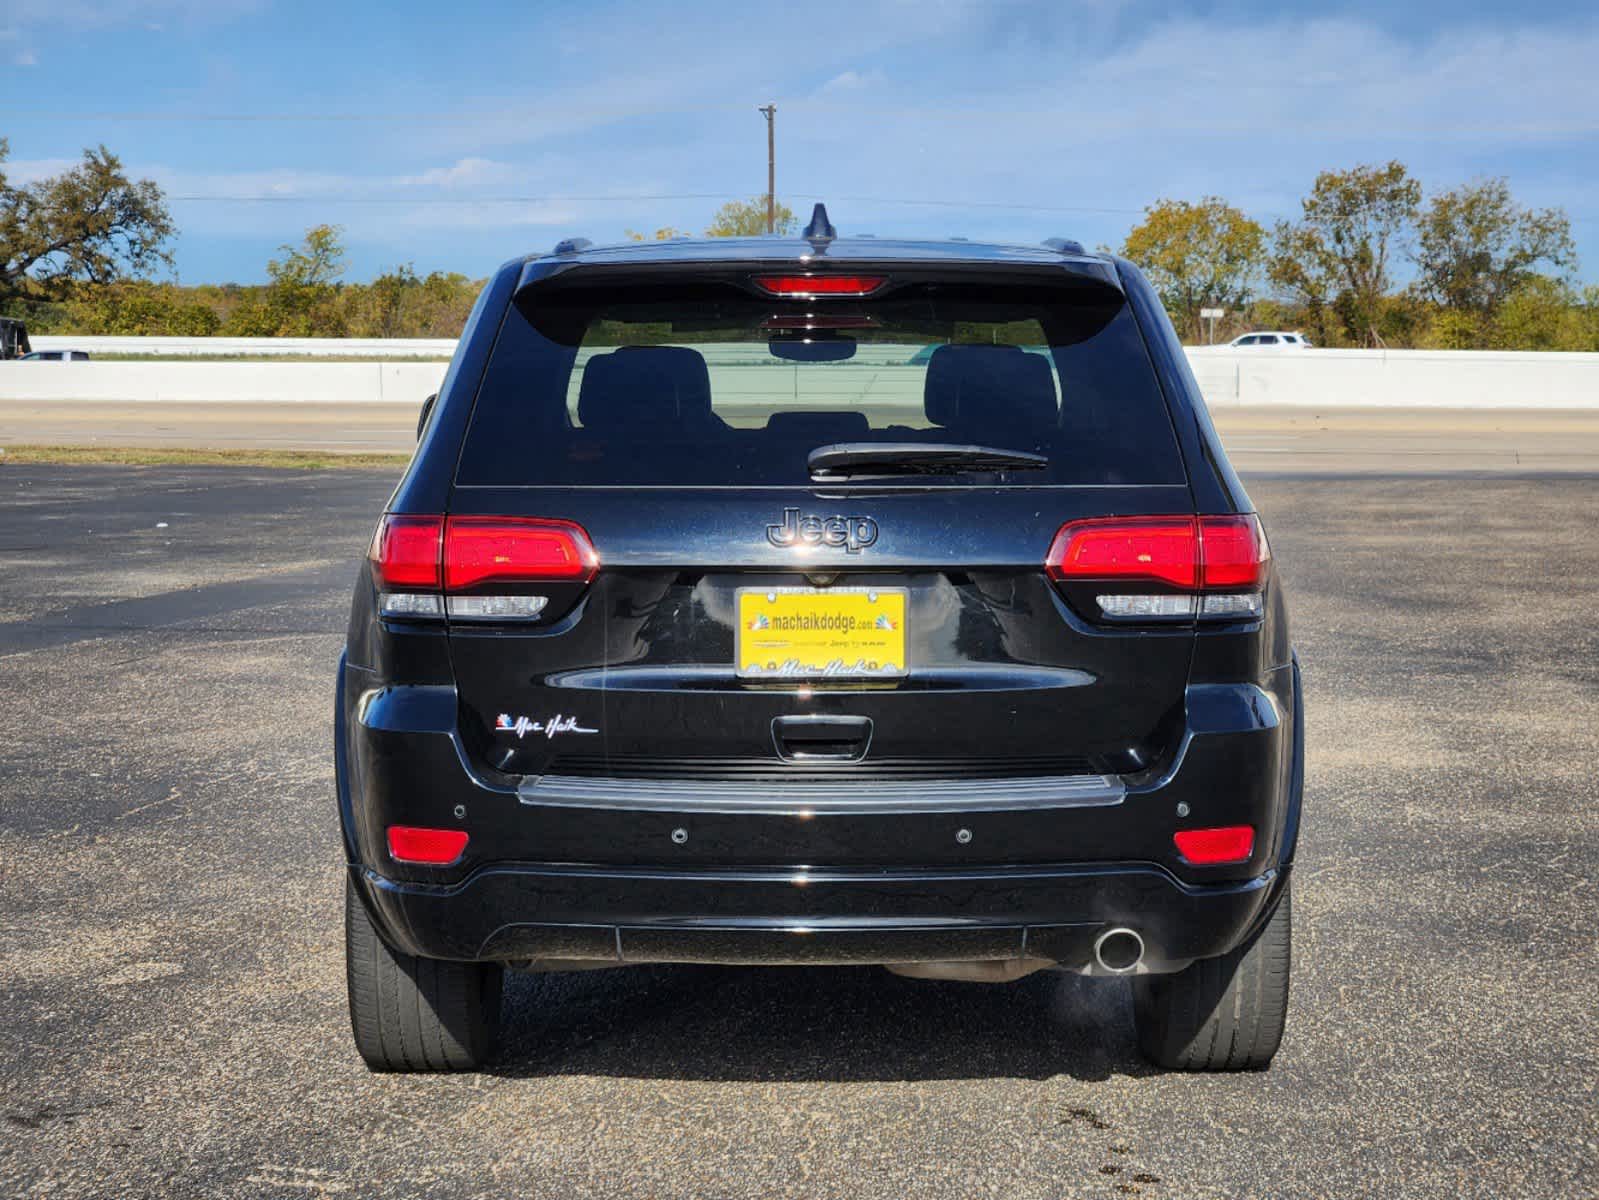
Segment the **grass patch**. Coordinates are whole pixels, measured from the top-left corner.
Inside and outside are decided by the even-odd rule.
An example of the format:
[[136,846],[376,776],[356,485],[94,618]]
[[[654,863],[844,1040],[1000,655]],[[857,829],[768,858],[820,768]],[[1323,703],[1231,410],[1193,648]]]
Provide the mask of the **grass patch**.
[[62,465],[97,464],[148,466],[182,466],[215,465],[312,470],[370,468],[403,468],[409,461],[409,454],[339,453],[285,450],[150,448],[71,446],[14,445],[0,447],[0,465]]

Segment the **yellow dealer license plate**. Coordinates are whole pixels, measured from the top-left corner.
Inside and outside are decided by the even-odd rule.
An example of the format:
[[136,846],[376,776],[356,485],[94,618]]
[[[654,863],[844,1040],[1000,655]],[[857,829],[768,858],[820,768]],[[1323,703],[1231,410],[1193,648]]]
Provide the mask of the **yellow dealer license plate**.
[[737,592],[736,674],[752,678],[879,678],[903,676],[907,672],[905,618],[906,594],[903,589],[751,589]]

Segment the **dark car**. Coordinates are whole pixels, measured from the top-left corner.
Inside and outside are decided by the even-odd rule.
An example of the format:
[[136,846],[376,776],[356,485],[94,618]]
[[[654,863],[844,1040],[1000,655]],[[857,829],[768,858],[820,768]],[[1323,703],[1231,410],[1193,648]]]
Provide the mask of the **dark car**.
[[31,352],[31,345],[25,323],[21,319],[0,317],[0,361],[24,357]]
[[1302,704],[1282,593],[1259,519],[1224,454],[1159,300],[1133,265],[1062,240],[1032,247],[838,238],[820,212],[804,236],[594,247],[578,240],[501,267],[484,289],[359,577],[337,689],[337,786],[347,856],[348,996],[358,1050],[375,1070],[473,1069],[491,1057],[505,967],[552,972],[641,963],[874,964],[922,978],[1004,982],[1046,968],[1131,979],[1141,1049],[1168,1069],[1264,1068],[1280,1045],[1289,989],[1290,887],[1302,778]]

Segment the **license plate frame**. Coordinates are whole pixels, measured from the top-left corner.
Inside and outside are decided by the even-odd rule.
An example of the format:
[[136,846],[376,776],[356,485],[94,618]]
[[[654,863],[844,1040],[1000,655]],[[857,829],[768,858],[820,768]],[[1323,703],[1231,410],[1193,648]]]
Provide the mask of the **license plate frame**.
[[[735,594],[734,674],[741,679],[764,681],[890,681],[904,678],[909,672],[908,589],[901,587],[857,587],[823,588],[790,586],[737,588]],[[773,628],[772,621],[790,617],[837,618],[848,615],[863,623],[842,631],[823,628]],[[757,615],[768,618],[766,628],[753,627]],[[885,618],[891,625],[884,629],[878,618]]]

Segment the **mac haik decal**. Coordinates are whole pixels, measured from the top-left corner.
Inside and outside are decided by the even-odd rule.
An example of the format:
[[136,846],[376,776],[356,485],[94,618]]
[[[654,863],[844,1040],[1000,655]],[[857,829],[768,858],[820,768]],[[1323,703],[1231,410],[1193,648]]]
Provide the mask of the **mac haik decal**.
[[514,733],[520,740],[529,734],[540,734],[551,739],[562,734],[597,734],[599,730],[580,725],[576,716],[557,714],[540,721],[521,715],[514,716],[502,712],[496,717],[495,728],[497,732]]

